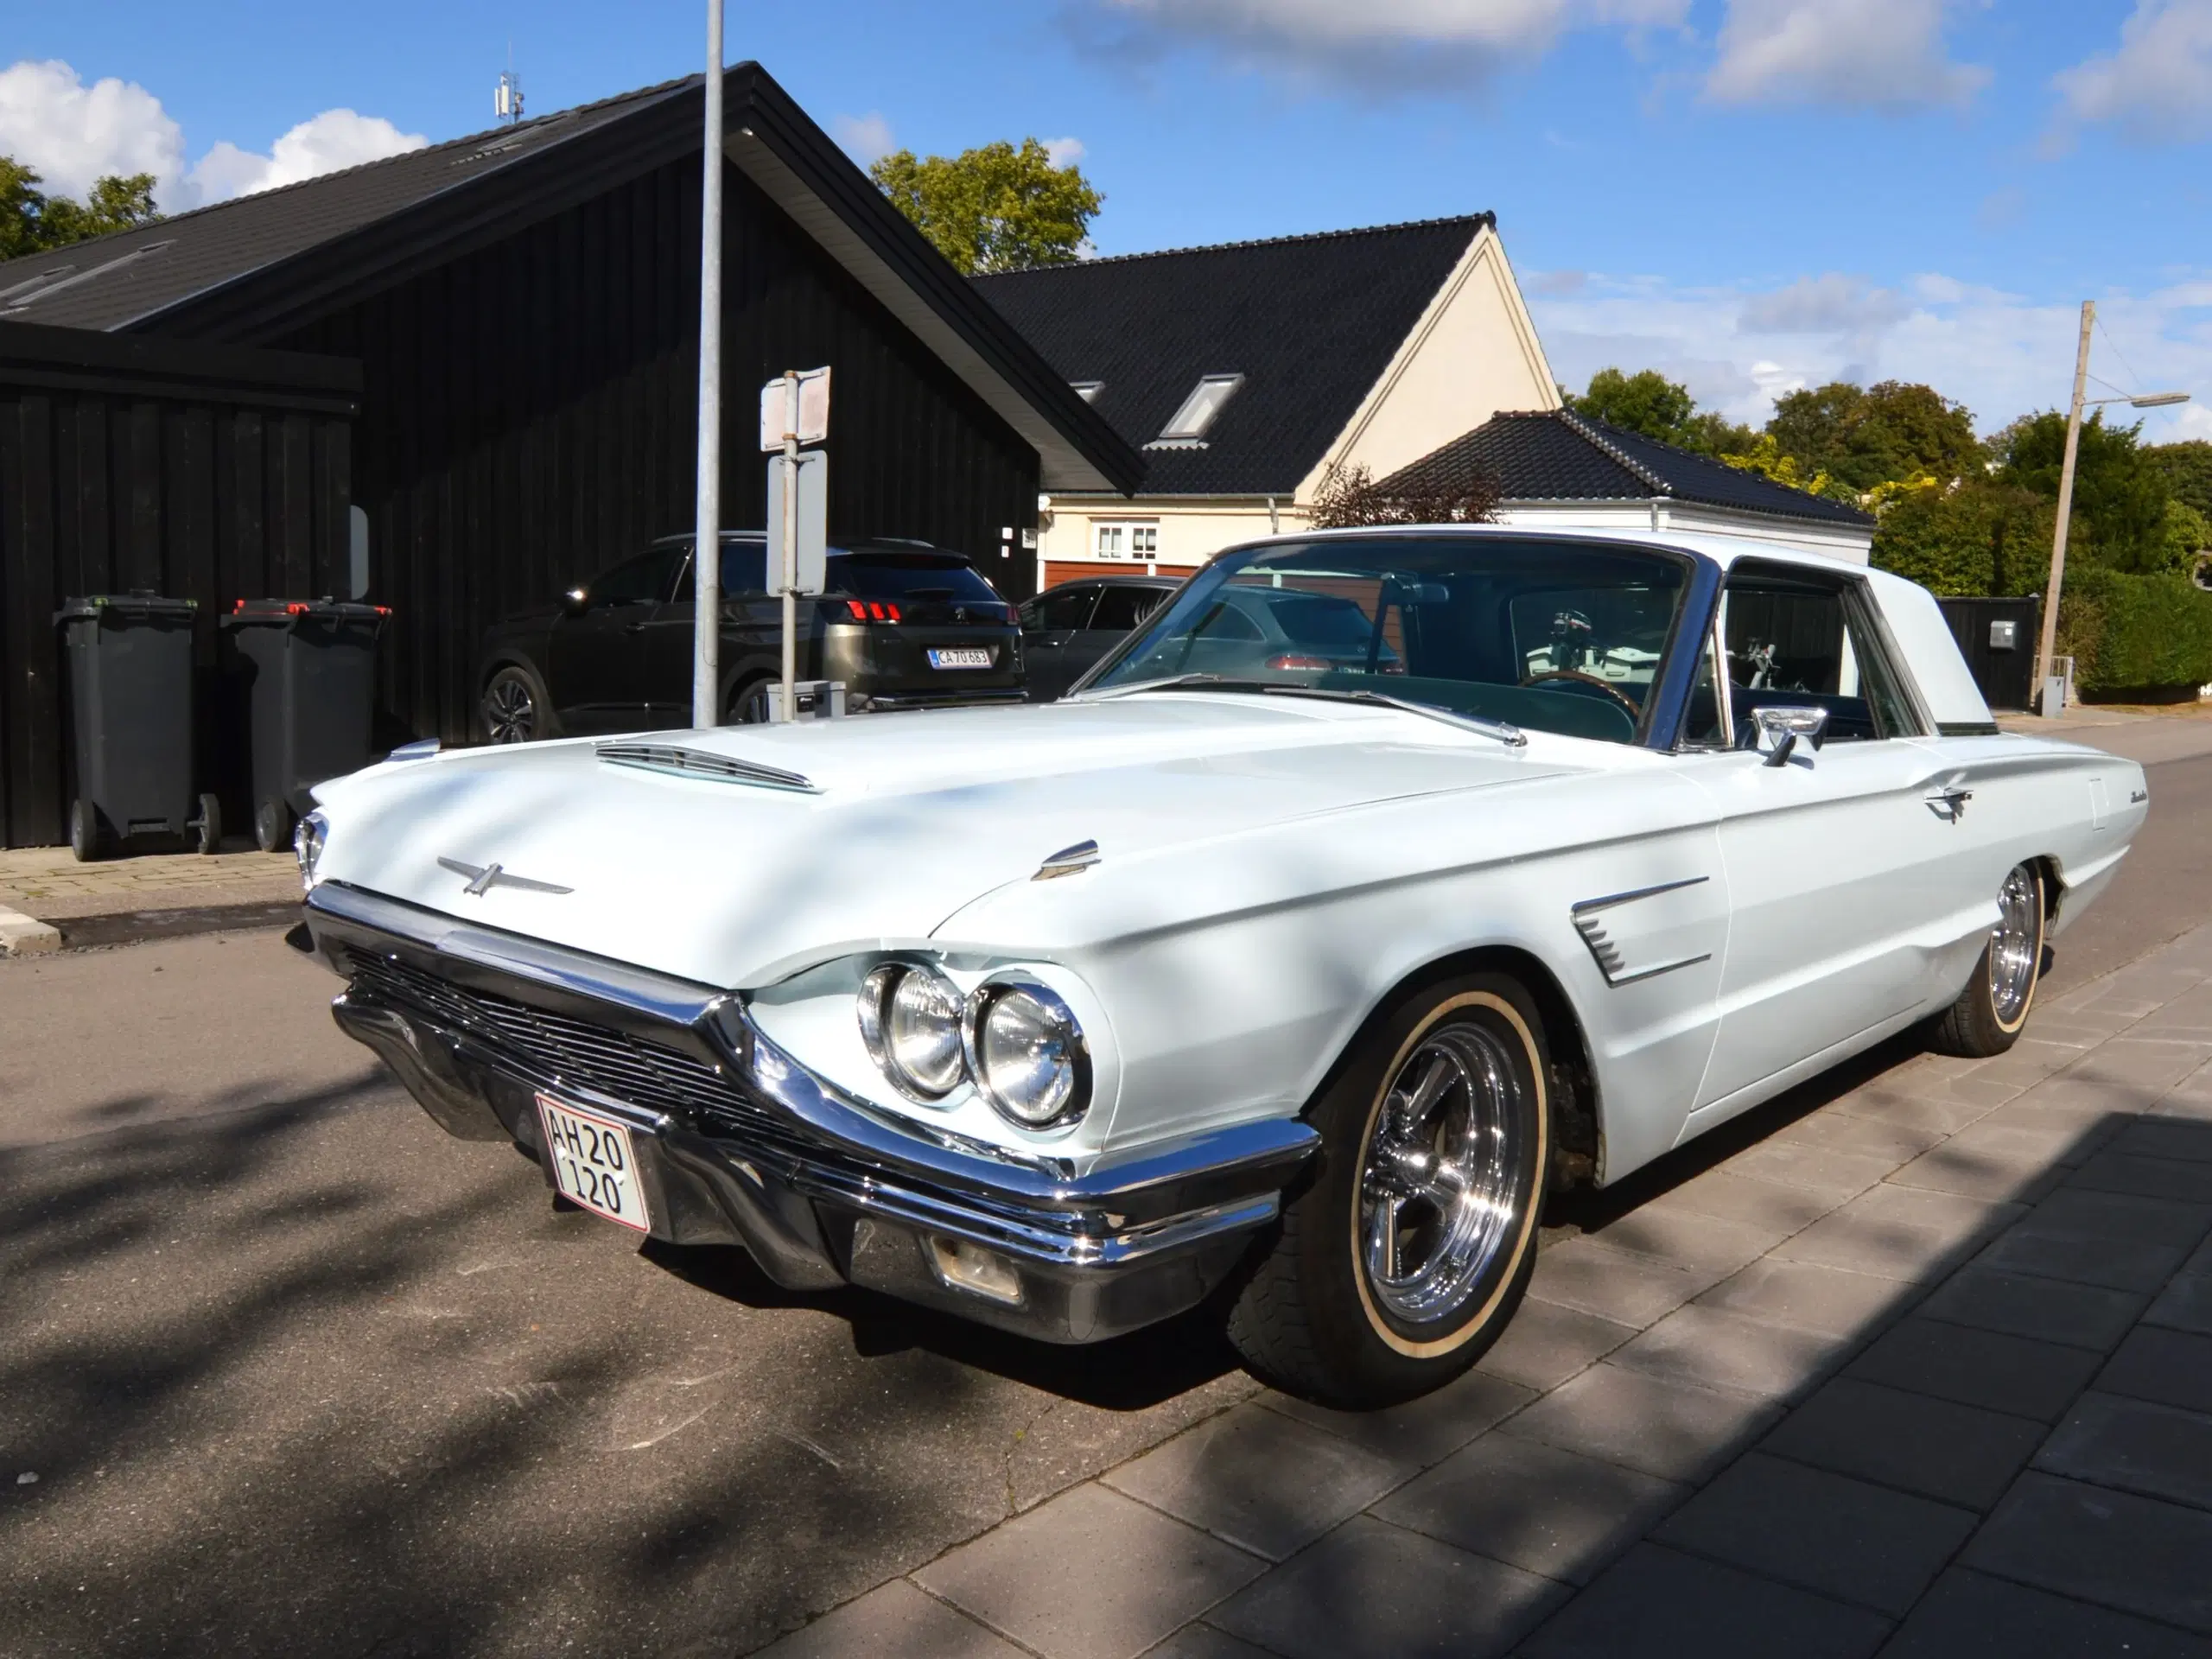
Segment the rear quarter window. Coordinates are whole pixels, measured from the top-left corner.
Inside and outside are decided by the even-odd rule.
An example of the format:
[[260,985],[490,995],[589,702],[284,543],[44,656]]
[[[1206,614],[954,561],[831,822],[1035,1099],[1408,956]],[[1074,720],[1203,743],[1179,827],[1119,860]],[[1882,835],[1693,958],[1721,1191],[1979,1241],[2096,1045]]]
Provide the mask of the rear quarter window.
[[1000,595],[968,561],[943,555],[891,553],[849,553],[831,556],[827,561],[826,586],[829,593],[874,599],[1001,601]]

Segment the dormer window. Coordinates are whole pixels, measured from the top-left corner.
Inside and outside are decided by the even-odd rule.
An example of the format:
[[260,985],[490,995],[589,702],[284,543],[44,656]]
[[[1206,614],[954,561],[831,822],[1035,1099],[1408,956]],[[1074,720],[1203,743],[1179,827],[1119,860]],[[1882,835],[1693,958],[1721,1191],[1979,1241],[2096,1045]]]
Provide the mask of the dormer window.
[[1095,404],[1103,389],[1103,383],[1099,381],[1071,382],[1071,388],[1081,399],[1087,404]]
[[1150,447],[1196,447],[1203,445],[1206,435],[1223,408],[1241,385],[1244,377],[1240,373],[1209,375],[1203,377]]

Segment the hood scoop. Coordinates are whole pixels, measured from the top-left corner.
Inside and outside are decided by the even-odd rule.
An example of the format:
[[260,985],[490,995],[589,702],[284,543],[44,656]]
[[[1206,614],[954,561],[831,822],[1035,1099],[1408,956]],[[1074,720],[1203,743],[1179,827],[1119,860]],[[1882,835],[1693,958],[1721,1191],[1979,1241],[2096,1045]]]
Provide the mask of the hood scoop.
[[808,793],[821,793],[817,785],[802,774],[705,750],[677,745],[614,741],[595,746],[594,753],[605,763],[674,775]]

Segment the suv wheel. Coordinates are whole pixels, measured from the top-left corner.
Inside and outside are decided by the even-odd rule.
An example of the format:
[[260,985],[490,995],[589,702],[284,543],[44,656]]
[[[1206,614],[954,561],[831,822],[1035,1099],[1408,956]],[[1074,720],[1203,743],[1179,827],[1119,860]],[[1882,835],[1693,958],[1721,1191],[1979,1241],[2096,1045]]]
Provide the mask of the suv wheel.
[[510,664],[497,671],[486,685],[479,707],[486,736],[493,744],[509,744],[531,741],[555,734],[544,690],[533,674],[520,665]]

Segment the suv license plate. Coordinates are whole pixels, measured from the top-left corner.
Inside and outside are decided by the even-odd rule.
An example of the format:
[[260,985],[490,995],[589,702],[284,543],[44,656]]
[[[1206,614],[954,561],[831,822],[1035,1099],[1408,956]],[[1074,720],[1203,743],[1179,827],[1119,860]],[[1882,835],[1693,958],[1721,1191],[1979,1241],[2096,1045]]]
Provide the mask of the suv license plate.
[[931,648],[926,652],[932,669],[989,669],[993,664],[993,652],[988,647],[956,647],[952,648]]
[[640,1231],[649,1231],[650,1222],[628,1126],[541,1094],[536,1097],[556,1189],[563,1197],[603,1217]]

